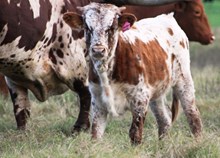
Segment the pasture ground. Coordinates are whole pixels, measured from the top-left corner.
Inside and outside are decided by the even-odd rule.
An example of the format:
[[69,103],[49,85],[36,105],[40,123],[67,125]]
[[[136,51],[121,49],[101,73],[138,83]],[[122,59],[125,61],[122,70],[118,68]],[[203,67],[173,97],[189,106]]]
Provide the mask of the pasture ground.
[[[110,119],[103,139],[98,141],[92,140],[89,133],[84,132],[76,136],[71,135],[70,130],[78,115],[77,98],[71,91],[61,96],[52,97],[47,101],[43,103],[38,102],[31,94],[30,96],[32,103],[32,114],[28,124],[28,131],[17,131],[13,114],[12,104],[9,99],[0,98],[0,157],[3,158],[63,158],[85,158],[89,157],[102,158],[111,158],[115,157],[122,158],[179,158],[220,158],[220,66],[220,28],[215,26],[214,31],[217,38],[213,45],[203,46],[195,43],[191,43],[191,58],[192,72],[195,84],[197,104],[201,113],[204,127],[203,138],[198,141],[194,140],[190,132],[185,116],[181,111],[177,120],[169,132],[169,134],[163,141],[158,141],[157,132],[157,126],[154,118],[150,111],[146,119],[143,137],[143,143],[137,147],[131,146],[128,134],[131,122],[131,115],[129,111],[122,117],[115,119]],[[169,98],[168,96],[168,104],[170,105]],[[219,1],[215,1],[217,4]]]

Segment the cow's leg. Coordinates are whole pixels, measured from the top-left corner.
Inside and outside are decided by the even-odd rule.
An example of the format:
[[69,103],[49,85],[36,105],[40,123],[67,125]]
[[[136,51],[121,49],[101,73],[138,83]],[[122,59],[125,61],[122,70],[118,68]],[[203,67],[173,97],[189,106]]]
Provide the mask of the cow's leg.
[[97,108],[96,104],[95,106],[93,102],[92,109],[92,138],[97,139],[97,138],[101,138],[103,135],[106,127],[107,121],[107,111],[106,111],[102,109]]
[[141,143],[142,139],[142,135],[144,124],[145,119],[147,111],[147,106],[146,102],[142,102],[135,100],[131,101],[133,102],[132,105],[133,103],[131,110],[133,118],[132,119],[132,124],[130,128],[129,134],[131,141],[132,144],[136,145]]
[[7,87],[5,79],[3,75],[0,75],[0,92],[5,98],[8,97],[8,87]]
[[79,96],[80,102],[80,111],[76,122],[74,126],[73,127],[72,132],[80,132],[82,130],[88,130],[90,128],[89,115],[90,108],[91,96],[88,87],[85,86],[82,81],[77,80],[77,81],[74,82],[74,86],[75,90]]
[[11,80],[7,78],[7,84],[9,88],[10,95],[13,103],[14,109],[14,113],[17,125],[17,128],[22,130],[26,129],[26,126],[27,120],[30,116],[30,102],[28,97],[28,93],[27,89],[17,85],[13,84],[13,82],[9,81]]
[[156,119],[158,126],[158,131],[159,139],[161,139],[166,135],[168,130],[171,126],[172,120],[171,122],[171,117],[170,117],[166,107],[164,101],[165,98],[162,97],[154,101],[151,101],[150,104],[151,111],[152,111]]
[[195,137],[197,137],[201,136],[202,128],[202,123],[200,113],[195,103],[194,87],[191,75],[185,75],[176,85],[174,88],[174,92],[177,96],[180,101],[183,108],[183,110],[187,118],[187,120],[191,129],[191,130]]

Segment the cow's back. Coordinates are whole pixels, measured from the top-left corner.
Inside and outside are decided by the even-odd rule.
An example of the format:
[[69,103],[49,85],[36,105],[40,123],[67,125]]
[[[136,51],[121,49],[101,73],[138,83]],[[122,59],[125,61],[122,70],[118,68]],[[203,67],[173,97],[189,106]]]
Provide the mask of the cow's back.
[[[62,93],[66,87],[73,88],[75,80],[86,80],[86,72],[84,71],[86,66],[84,59],[83,48],[81,47],[81,43],[75,44],[77,39],[82,38],[83,34],[71,30],[62,20],[63,13],[67,11],[75,11],[77,10],[76,6],[82,6],[90,2],[87,0],[80,1],[72,0],[54,1],[48,0],[30,1],[32,0],[22,1],[12,1],[2,0],[0,4],[1,9],[0,14],[0,72],[5,75],[15,82],[16,84],[21,85],[30,90],[36,95],[39,100],[44,100],[51,95]],[[37,83],[39,86],[32,86]],[[57,87],[59,84],[61,88]]]
[[[1,45],[8,44],[15,40],[17,37],[21,36],[18,47],[20,48],[25,47],[25,50],[32,49],[41,38],[46,28],[46,24],[48,21],[50,17],[51,11],[51,7],[52,7],[49,1],[50,0],[43,1],[39,1],[39,4],[36,3],[35,4],[33,0],[31,4],[29,1],[11,1],[8,4],[8,0],[2,0],[0,3],[1,10],[0,15],[0,32],[5,32],[5,36],[1,36]],[[0,50],[1,52],[2,54],[2,50]]]
[[120,38],[116,52],[116,63],[115,70],[113,74],[114,79],[119,82],[124,82],[136,85],[140,80],[140,76],[143,75],[146,83],[149,84],[156,89],[162,91],[157,93],[163,93],[163,90],[167,89],[166,85],[167,86],[176,81],[172,80],[174,74],[176,73],[173,67],[174,57],[176,62],[177,59],[181,64],[184,62],[189,64],[189,59],[188,40],[185,34],[182,30],[178,25],[172,15],[162,15],[155,18],[144,19],[135,23],[132,29],[120,34]]

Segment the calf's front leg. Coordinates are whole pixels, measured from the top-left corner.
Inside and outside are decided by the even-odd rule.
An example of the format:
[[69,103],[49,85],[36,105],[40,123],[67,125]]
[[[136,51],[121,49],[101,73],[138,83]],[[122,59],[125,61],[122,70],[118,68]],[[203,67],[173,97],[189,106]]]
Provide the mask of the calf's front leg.
[[132,109],[131,108],[133,118],[132,119],[132,124],[130,128],[129,134],[131,141],[132,144],[136,145],[141,143],[142,141],[142,135],[144,124],[145,119],[147,111],[146,103],[142,103],[138,101],[136,105],[135,103]]
[[107,111],[99,108],[92,102],[92,138],[97,139],[97,138],[101,138],[103,135],[106,127],[107,121]]

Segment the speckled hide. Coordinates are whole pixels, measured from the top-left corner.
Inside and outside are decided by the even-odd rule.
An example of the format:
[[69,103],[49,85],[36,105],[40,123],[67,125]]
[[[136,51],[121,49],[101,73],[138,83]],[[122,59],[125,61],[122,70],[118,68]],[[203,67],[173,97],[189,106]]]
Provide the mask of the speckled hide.
[[[197,137],[201,135],[202,125],[199,112],[195,104],[194,87],[190,70],[189,47],[188,40],[185,34],[177,24],[172,14],[158,16],[154,18],[144,19],[135,23],[136,19],[134,15],[121,13],[125,8],[123,7],[119,8],[113,5],[107,4],[102,4],[92,3],[82,8],[82,16],[75,13],[65,13],[64,20],[74,29],[85,29],[85,36],[90,58],[89,75],[89,87],[92,98],[92,138],[101,138],[104,133],[107,121],[107,115],[117,116],[123,113],[127,108],[131,111],[133,118],[129,134],[133,144],[137,144],[141,143],[144,123],[145,118],[149,104],[151,104],[154,113],[158,119],[159,127],[159,135],[168,127],[163,124],[172,122],[161,103],[165,94],[168,89],[172,88],[175,97],[180,101],[192,132]],[[125,23],[130,23],[131,27],[128,31],[122,32]]]
[[6,76],[6,80],[8,85],[14,107],[14,111],[18,129],[25,129],[27,120],[30,114],[30,102],[28,98],[28,89],[35,95],[38,100],[43,101],[47,100],[49,96],[62,94],[69,89],[71,89],[79,95],[80,103],[80,111],[78,119],[75,124],[73,130],[79,131],[82,129],[89,129],[89,124],[90,94],[88,88],[88,84],[87,80],[88,76],[88,70],[85,58],[85,51],[86,47],[85,42],[82,38],[84,33],[73,31],[63,20],[63,13],[67,11],[76,11],[76,6],[83,6],[89,3],[89,0],[78,1],[74,0],[31,0],[19,1],[1,0],[0,5],[1,10],[0,17],[0,72]]

